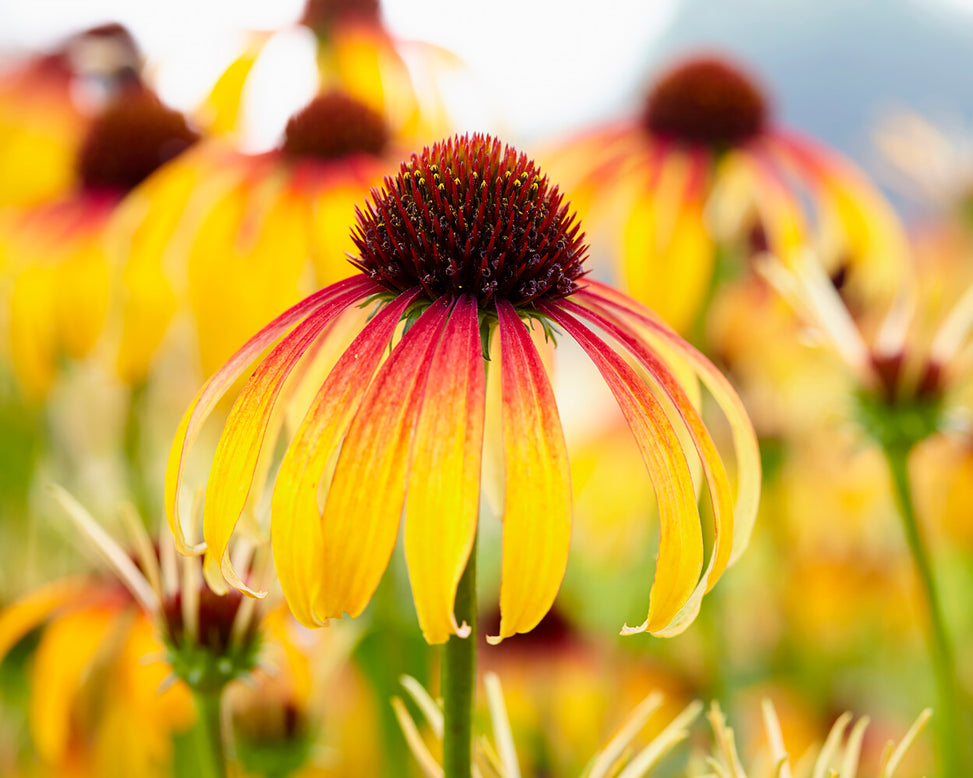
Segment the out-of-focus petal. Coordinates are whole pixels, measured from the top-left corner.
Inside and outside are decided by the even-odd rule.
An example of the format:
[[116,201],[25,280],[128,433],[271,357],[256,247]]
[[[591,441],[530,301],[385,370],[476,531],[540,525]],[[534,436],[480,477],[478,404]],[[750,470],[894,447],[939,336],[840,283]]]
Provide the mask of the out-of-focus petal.
[[426,641],[431,644],[446,642],[453,634],[466,638],[470,629],[457,624],[453,610],[456,591],[476,536],[479,501],[485,403],[485,380],[476,300],[463,296],[456,303],[434,356],[416,425],[410,466],[404,544],[417,614]]
[[341,449],[321,520],[323,553],[319,568],[322,579],[314,615],[321,619],[340,617],[344,612],[355,617],[362,612],[379,582],[395,545],[405,494],[411,440],[435,350],[447,319],[450,303],[446,298],[440,298],[423,313],[398,344],[377,374],[352,423]]
[[297,326],[260,364],[244,387],[229,414],[219,441],[208,481],[204,504],[203,529],[206,552],[203,570],[210,588],[218,594],[226,593],[226,581],[239,590],[254,594],[235,570],[227,553],[229,540],[249,496],[263,443],[277,399],[287,379],[300,359],[326,326],[351,305],[361,300],[363,295],[353,290],[323,305]]
[[415,298],[416,293],[404,293],[383,308],[348,347],[322,384],[284,457],[279,470],[272,505],[272,542],[275,566],[286,600],[296,618],[307,627],[321,626],[323,621],[315,617],[313,606],[321,581],[316,572],[323,556],[320,508],[318,502],[318,492],[328,466],[333,460],[402,315]]
[[500,598],[501,620],[499,635],[487,638],[492,644],[534,628],[550,608],[555,598],[565,571],[569,547],[572,497],[569,466],[563,433],[553,392],[530,334],[513,307],[505,301],[497,301],[501,347],[502,421],[505,458],[505,489],[502,550],[502,573]]
[[577,299],[584,301],[591,300],[623,315],[629,322],[638,326],[642,335],[651,343],[660,342],[682,354],[695,368],[700,379],[729,422],[734,448],[737,487],[733,526],[732,551],[727,565],[732,565],[746,549],[756,518],[761,486],[760,454],[754,430],[742,401],[728,381],[705,356],[681,338],[648,309],[608,286],[594,281],[588,281],[587,288]]
[[119,615],[116,610],[107,608],[91,608],[64,615],[52,623],[46,629],[34,659],[29,717],[34,744],[39,755],[49,762],[57,763],[63,758],[68,747],[72,727],[73,701],[95,656],[103,647],[105,640],[116,626]]
[[648,305],[679,331],[685,331],[695,319],[708,291],[713,270],[714,248],[703,221],[705,198],[705,158],[674,151],[664,157],[653,187],[635,201],[631,208],[625,227],[624,255],[626,284],[631,294]]
[[622,631],[648,631],[656,633],[668,630],[697,587],[703,562],[703,544],[699,513],[689,466],[678,435],[663,406],[633,369],[592,332],[564,310],[554,306],[547,306],[544,311],[581,346],[602,374],[628,422],[644,460],[657,497],[660,525],[659,553],[646,622],[637,628]]
[[175,436],[167,464],[165,488],[165,505],[169,524],[181,553],[200,553],[206,546],[200,543],[192,544],[187,540],[184,525],[179,514],[179,492],[184,458],[201,430],[203,424],[223,394],[261,353],[298,322],[317,309],[345,296],[361,299],[379,290],[369,279],[358,277],[339,282],[308,297],[283,313],[248,340],[203,386],[185,413]]
[[83,579],[64,579],[47,584],[37,589],[0,611],[0,661],[15,644],[27,634],[42,623],[58,609],[89,600],[91,593],[89,582]]

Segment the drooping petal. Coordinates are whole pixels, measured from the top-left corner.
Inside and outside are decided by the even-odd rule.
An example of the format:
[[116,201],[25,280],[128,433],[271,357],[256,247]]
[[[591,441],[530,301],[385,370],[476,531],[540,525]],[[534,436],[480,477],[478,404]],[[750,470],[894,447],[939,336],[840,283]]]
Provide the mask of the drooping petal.
[[678,634],[696,618],[703,595],[713,587],[726,568],[732,551],[734,512],[733,498],[723,462],[711,437],[693,404],[670,369],[638,336],[636,331],[628,327],[603,309],[588,310],[570,301],[560,303],[569,312],[586,319],[605,331],[628,349],[638,360],[662,390],[688,431],[690,439],[699,457],[711,500],[714,524],[714,544],[707,568],[690,598],[666,629],[655,633],[665,636]]
[[402,294],[384,307],[345,350],[318,391],[280,465],[273,497],[271,528],[275,568],[288,604],[297,619],[307,627],[321,626],[324,621],[314,617],[313,606],[321,583],[320,566],[323,562],[323,540],[318,492],[327,467],[332,461],[365,395],[366,390],[404,312],[416,297],[416,292]]
[[644,460],[657,497],[660,525],[660,542],[655,577],[652,587],[647,620],[638,629],[622,631],[648,631],[656,633],[667,629],[690,598],[698,583],[703,561],[703,542],[699,516],[690,469],[677,432],[662,405],[634,370],[590,330],[565,311],[550,305],[544,311],[577,342],[592,360],[606,381],[631,429]]
[[435,349],[446,323],[451,302],[441,297],[423,313],[402,339],[377,374],[353,421],[343,444],[321,519],[322,539],[321,585],[314,615],[321,619],[339,617],[345,612],[352,616],[358,616],[367,604],[387,565],[396,541],[405,494],[410,444]]
[[566,568],[570,538],[572,496],[566,446],[553,391],[528,331],[513,306],[505,301],[497,301],[501,350],[502,420],[506,482],[504,503],[500,605],[501,619],[499,635],[487,638],[492,644],[534,628],[553,604]]
[[182,553],[200,553],[206,546],[200,543],[192,544],[187,540],[183,523],[179,517],[178,500],[184,459],[205,421],[223,394],[259,355],[299,321],[315,310],[345,295],[360,299],[380,290],[373,282],[363,277],[355,277],[322,289],[286,311],[267,325],[243,345],[202,387],[181,420],[168,459],[165,484],[165,506],[170,527],[175,537],[178,550]]
[[264,439],[273,410],[284,384],[300,359],[326,326],[351,305],[363,299],[359,292],[351,291],[318,308],[281,341],[260,364],[244,387],[229,414],[220,437],[207,485],[204,506],[203,531],[206,548],[204,571],[209,587],[219,594],[226,593],[226,581],[239,590],[254,594],[237,574],[227,553],[229,540],[249,496]]
[[851,163],[807,137],[776,129],[762,138],[762,143],[769,153],[798,172],[814,189],[816,203],[820,209],[819,230],[820,248],[840,262],[850,262],[852,274],[849,280],[863,294],[891,299],[900,287],[903,277],[908,271],[908,245],[906,235],[892,207]]
[[470,629],[457,624],[453,610],[455,595],[475,539],[478,518],[485,403],[485,380],[476,300],[466,296],[457,300],[433,358],[416,427],[410,466],[404,542],[409,572],[419,623],[428,644],[444,643],[453,634],[466,638]]
[[653,187],[641,195],[632,205],[625,227],[624,259],[626,283],[631,293],[655,310],[678,331],[685,331],[694,321],[707,293],[713,271],[714,247],[702,220],[706,196],[705,177],[706,159],[700,156],[673,151],[663,158]]
[[104,650],[105,641],[119,625],[120,614],[116,609],[105,607],[93,607],[66,614],[49,625],[44,634],[34,658],[29,713],[33,741],[38,754],[46,761],[56,764],[62,760],[70,744],[75,699],[86,674],[99,651]]
[[33,591],[0,611],[0,662],[4,658],[11,648],[22,638],[42,623],[57,610],[90,600],[93,594],[90,582],[80,578],[59,580],[45,585]]
[[605,284],[588,280],[586,289],[571,298],[586,305],[604,306],[622,315],[629,322],[638,327],[641,334],[652,341],[664,343],[685,357],[694,367],[699,377],[725,416],[730,426],[736,463],[736,497],[734,514],[732,550],[727,564],[732,566],[747,547],[757,514],[761,485],[760,453],[755,433],[742,401],[729,382],[706,357],[676,334],[648,309]]

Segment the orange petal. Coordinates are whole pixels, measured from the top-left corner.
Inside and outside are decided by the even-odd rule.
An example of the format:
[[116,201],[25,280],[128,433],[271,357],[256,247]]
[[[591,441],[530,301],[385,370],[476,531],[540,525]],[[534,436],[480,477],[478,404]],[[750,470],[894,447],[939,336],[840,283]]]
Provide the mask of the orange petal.
[[513,307],[504,300],[497,304],[501,349],[502,421],[505,456],[505,491],[502,551],[502,574],[500,598],[501,620],[499,634],[487,639],[494,644],[510,636],[533,629],[553,604],[566,568],[570,536],[572,496],[566,446],[553,392],[530,334]]
[[205,549],[204,543],[190,544],[186,537],[184,526],[179,514],[178,500],[184,459],[206,420],[225,391],[230,387],[257,356],[304,317],[335,299],[347,294],[362,298],[380,289],[368,279],[359,275],[320,290],[286,311],[263,328],[241,347],[204,385],[185,413],[177,431],[168,459],[165,484],[165,506],[170,527],[175,537],[177,547],[182,554],[200,553]]
[[432,356],[446,324],[450,302],[442,297],[429,307],[402,338],[376,376],[355,416],[341,450],[321,520],[322,532],[321,586],[314,616],[323,619],[339,617],[345,612],[356,617],[365,608],[387,565],[396,541],[405,494],[410,445],[432,361]]
[[690,469],[678,434],[662,405],[632,368],[584,325],[557,307],[549,306],[546,310],[549,316],[573,338],[591,358],[611,390],[631,429],[644,460],[657,497],[660,525],[659,553],[646,622],[636,629],[624,628],[623,633],[641,631],[659,632],[667,629],[690,598],[699,580],[703,559],[702,533]]
[[320,568],[324,554],[318,493],[327,468],[334,458],[379,363],[404,312],[415,299],[416,292],[402,294],[382,309],[349,346],[337,362],[317,393],[281,463],[273,496],[271,529],[274,560],[278,577],[289,607],[299,621],[307,627],[322,626],[323,620],[315,617],[313,607],[321,583]]
[[453,610],[456,591],[475,540],[478,518],[485,404],[485,379],[476,300],[465,296],[457,300],[434,355],[416,427],[410,468],[404,544],[411,584],[420,626],[428,644],[444,643],[453,634],[466,638],[470,627],[457,625]]

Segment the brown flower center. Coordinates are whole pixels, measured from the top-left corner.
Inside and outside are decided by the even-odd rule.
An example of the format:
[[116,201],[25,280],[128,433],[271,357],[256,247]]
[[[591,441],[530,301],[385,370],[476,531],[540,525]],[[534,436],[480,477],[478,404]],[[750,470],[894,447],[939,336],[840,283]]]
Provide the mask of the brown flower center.
[[643,116],[644,127],[653,135],[671,138],[685,143],[705,145],[719,149],[741,144],[762,132],[767,119],[767,104],[762,92],[738,67],[718,58],[708,57],[691,59],[675,66],[658,80],[649,94]]
[[380,155],[388,143],[388,131],[384,120],[381,115],[366,105],[342,93],[334,91],[318,96],[287,122],[282,149],[287,153],[294,156],[314,157],[327,160],[357,153]]
[[319,35],[326,35],[335,23],[346,21],[356,20],[373,22],[379,20],[380,6],[379,0],[308,0],[300,22]]
[[470,135],[439,142],[403,163],[397,176],[386,178],[382,189],[372,191],[372,201],[357,213],[358,224],[353,236],[360,255],[354,262],[363,272],[395,293],[421,285],[430,301],[444,295],[474,295],[484,310],[498,297],[518,306],[528,306],[540,300],[564,297],[576,291],[587,249],[580,227],[556,186],[552,187],[530,159],[487,135]]
[[81,183],[86,189],[127,192],[139,184],[158,168],[175,157],[198,140],[199,136],[188,125],[182,114],[164,106],[155,95],[145,89],[134,89],[128,91],[102,113],[92,126],[79,152],[78,172]]

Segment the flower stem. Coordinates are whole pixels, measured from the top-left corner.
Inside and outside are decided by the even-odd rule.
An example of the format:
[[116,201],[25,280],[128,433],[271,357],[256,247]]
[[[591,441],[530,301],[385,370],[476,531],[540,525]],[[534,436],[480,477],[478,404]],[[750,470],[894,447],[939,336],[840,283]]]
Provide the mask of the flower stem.
[[940,774],[944,778],[959,778],[961,773],[959,713],[957,703],[957,682],[952,651],[950,647],[928,552],[918,523],[908,475],[908,458],[912,447],[888,446],[882,447],[891,473],[894,496],[918,577],[928,617],[926,637],[938,692],[938,708],[936,712],[938,723]]
[[476,559],[477,545],[475,541],[466,568],[458,586],[455,602],[455,614],[458,621],[468,623],[472,631],[467,638],[451,637],[443,647],[441,686],[444,700],[444,724],[443,753],[445,778],[470,778],[472,774],[472,746],[473,742],[472,723],[474,704],[476,673],[477,625],[476,590]]
[[208,778],[227,778],[226,757],[222,732],[221,711],[222,688],[209,690],[194,690],[193,694],[196,707],[197,717],[195,732],[200,768],[199,774]]

